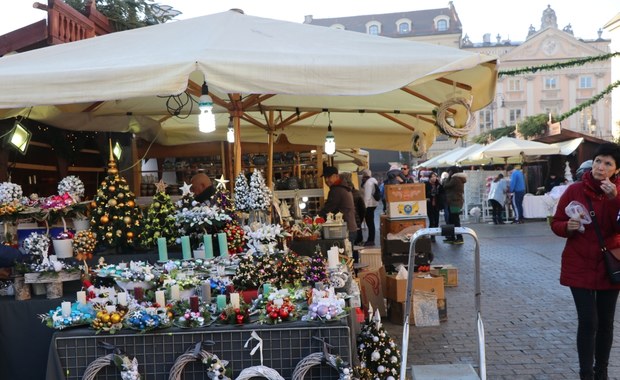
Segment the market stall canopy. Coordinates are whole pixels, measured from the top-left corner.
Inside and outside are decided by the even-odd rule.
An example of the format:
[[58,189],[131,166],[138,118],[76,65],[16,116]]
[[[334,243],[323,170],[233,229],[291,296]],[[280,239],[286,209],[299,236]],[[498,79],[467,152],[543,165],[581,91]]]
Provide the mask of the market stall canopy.
[[[442,102],[455,97],[471,100],[471,111],[481,109],[493,100],[497,76],[496,57],[430,44],[381,37],[330,28],[255,17],[232,10],[226,12],[120,32],[7,56],[0,58],[0,118],[24,117],[68,130],[132,132],[145,139],[167,145],[195,142],[224,140],[230,114],[241,118],[240,130],[242,141],[266,142],[267,130],[279,132],[284,128],[291,143],[323,145],[328,123],[331,119],[338,147],[362,147],[409,151],[414,132],[423,138],[427,146],[431,146],[437,132],[432,113]],[[198,106],[184,95],[189,92],[197,100],[204,80],[215,103],[217,131],[208,134],[200,133],[197,127]],[[456,126],[464,125],[468,116],[464,106],[450,107]]]
[[505,159],[524,156],[534,156],[556,154],[560,153],[560,148],[556,145],[552,144],[548,144],[508,137],[503,137],[482,147],[463,158],[463,162],[480,160],[492,158],[501,158]]
[[558,146],[560,150],[559,154],[564,155],[568,155],[572,153],[583,143],[584,139],[583,137],[579,137],[574,139],[555,143],[551,144]]

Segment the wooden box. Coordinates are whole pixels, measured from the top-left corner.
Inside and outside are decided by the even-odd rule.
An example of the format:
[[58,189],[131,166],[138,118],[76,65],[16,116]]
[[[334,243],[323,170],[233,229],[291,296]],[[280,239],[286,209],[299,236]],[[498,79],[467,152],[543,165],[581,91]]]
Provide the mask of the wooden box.
[[408,227],[415,226],[419,226],[419,228],[426,228],[426,218],[414,218],[392,219],[385,215],[381,215],[380,220],[380,227],[381,237],[386,237],[388,233],[397,233]]
[[385,185],[385,194],[386,202],[390,203],[391,202],[418,201],[422,201],[426,199],[425,192],[425,183],[415,183],[413,184],[391,185]]

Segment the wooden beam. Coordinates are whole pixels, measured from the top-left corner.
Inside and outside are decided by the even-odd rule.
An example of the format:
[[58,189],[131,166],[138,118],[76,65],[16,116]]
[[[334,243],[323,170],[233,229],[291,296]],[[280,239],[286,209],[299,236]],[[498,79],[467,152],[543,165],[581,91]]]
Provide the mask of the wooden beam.
[[379,114],[387,119],[392,121],[412,131],[416,131],[415,127],[413,127],[402,121],[403,120],[398,119],[391,115],[386,113],[379,113]]
[[[401,90],[407,93],[425,101],[435,106],[439,106],[440,104],[441,103],[435,101],[428,97],[405,87],[404,86]],[[452,108],[448,108],[448,112],[449,111],[454,114],[456,113],[456,110]]]
[[437,78],[436,80],[442,83],[448,84],[448,85],[452,86],[469,91],[473,90],[472,89],[472,87],[468,85],[450,80],[442,77],[443,78]]

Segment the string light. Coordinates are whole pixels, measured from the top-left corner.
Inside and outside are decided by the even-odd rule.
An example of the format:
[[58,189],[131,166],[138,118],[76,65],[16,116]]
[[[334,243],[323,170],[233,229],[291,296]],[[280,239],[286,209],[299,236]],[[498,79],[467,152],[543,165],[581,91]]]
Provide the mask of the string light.
[[325,141],[324,150],[327,155],[332,155],[334,154],[336,150],[335,137],[332,131],[332,123],[331,118],[329,112],[328,114],[329,122],[328,127],[328,131],[326,135]]
[[227,141],[230,143],[234,143],[235,140],[235,136],[233,124],[232,117],[230,117],[229,120],[227,132]]

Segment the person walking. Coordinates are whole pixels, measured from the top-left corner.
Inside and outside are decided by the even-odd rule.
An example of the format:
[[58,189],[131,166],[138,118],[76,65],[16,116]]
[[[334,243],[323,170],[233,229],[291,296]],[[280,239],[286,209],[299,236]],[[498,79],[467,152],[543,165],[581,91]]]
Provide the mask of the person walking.
[[375,246],[375,211],[379,203],[378,202],[377,198],[381,199],[375,193],[379,182],[371,175],[371,171],[365,168],[362,172],[362,185],[364,200],[366,207],[366,211],[364,219],[368,229],[368,235],[364,246]]
[[510,176],[510,186],[509,191],[512,195],[512,201],[513,209],[515,214],[515,218],[513,224],[524,224],[523,209],[523,201],[526,189],[524,176],[521,170],[515,169],[513,165],[508,165],[507,172]]
[[351,242],[355,245],[359,245],[363,243],[362,223],[363,224],[366,212],[366,207],[363,193],[355,187],[353,182],[351,173],[343,173],[339,176],[341,176],[343,184],[349,187],[353,198],[355,209],[355,217],[357,229],[355,241]]
[[[567,239],[562,254],[560,284],[570,288],[577,311],[578,324],[576,337],[580,371],[580,379],[597,380],[608,379],[607,370],[614,336],[613,331],[617,299],[620,291],[620,284],[611,284],[598,240],[597,225],[607,249],[620,248],[620,229],[617,220],[620,209],[620,180],[618,176],[620,169],[620,146],[614,143],[603,143],[595,152],[591,171],[584,173],[581,181],[571,184],[560,197],[551,225],[552,233]],[[575,202],[579,202],[582,214],[594,213],[592,223],[586,224],[581,222],[580,215],[568,215],[567,206]]]
[[[429,228],[439,227],[439,214],[443,207],[441,196],[441,186],[436,172],[431,172],[425,185],[426,196],[427,202],[427,213],[429,221]],[[435,242],[435,237],[434,234],[431,238],[431,242]]]
[[488,196],[488,201],[492,209],[492,214],[493,224],[504,224],[502,214],[504,210],[504,205],[506,201],[506,194],[508,190],[508,185],[502,173],[499,173],[493,180],[490,185]]
[[[464,202],[464,186],[467,180],[466,175],[462,173],[460,168],[456,167],[449,168],[449,176],[443,186],[446,193],[446,201],[449,207],[449,223],[455,227],[461,227],[460,216]],[[444,239],[444,243],[460,245],[464,243],[462,235],[459,234],[455,236],[449,236]]]
[[440,200],[443,206],[445,224],[450,224],[449,215],[449,207],[448,203],[446,199],[445,189],[444,186],[443,186],[449,177],[449,175],[448,171],[445,171],[441,173],[439,181],[440,185],[441,185],[440,192],[439,197],[440,195]]

